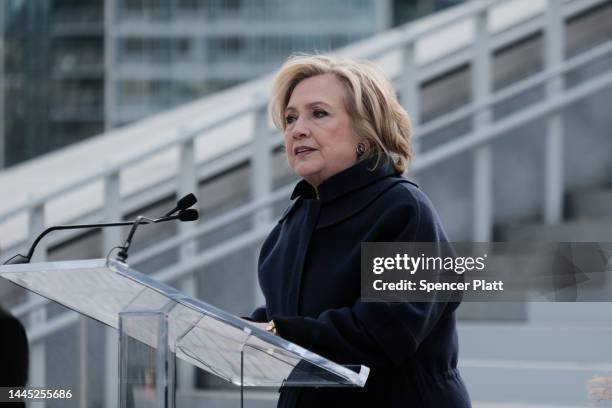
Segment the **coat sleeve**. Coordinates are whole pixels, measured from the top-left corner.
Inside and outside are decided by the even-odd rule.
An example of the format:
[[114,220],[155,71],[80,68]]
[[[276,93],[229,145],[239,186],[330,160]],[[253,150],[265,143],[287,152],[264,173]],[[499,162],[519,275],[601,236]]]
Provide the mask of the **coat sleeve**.
[[22,387],[26,385],[28,378],[28,342],[24,328],[16,318],[6,315],[0,315],[0,366],[3,370],[0,374],[0,386],[17,386]]
[[261,306],[259,307],[258,307],[253,311],[249,317],[245,317],[245,319],[255,322],[259,322],[261,323],[270,321],[267,317],[266,307],[265,306]]
[[[447,310],[447,303],[441,302],[432,303],[418,302],[363,302],[357,301],[353,306],[326,310],[316,318],[296,316],[272,316],[280,336],[341,364],[363,364],[373,367],[385,367],[399,365],[416,352],[421,342],[432,332]],[[432,242],[447,242],[446,237],[434,209],[425,195],[416,190],[407,201],[402,200],[401,205],[393,205],[375,222],[385,232],[379,236],[379,241]],[[397,220],[406,220],[405,224]]]

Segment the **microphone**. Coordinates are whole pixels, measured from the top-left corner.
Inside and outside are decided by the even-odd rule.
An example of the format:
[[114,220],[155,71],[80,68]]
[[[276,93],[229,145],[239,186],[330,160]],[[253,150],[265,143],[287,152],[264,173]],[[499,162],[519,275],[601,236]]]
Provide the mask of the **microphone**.
[[199,214],[198,210],[194,209],[187,209],[179,212],[178,217],[179,221],[186,222],[195,221],[199,219]]
[[[172,219],[178,219],[181,221],[194,221],[199,218],[199,214],[197,210],[188,208],[195,204],[198,201],[194,194],[191,193],[178,200],[177,205],[173,209],[169,211],[162,217],[155,220],[146,219],[145,217],[139,216],[132,226],[124,244],[121,248],[117,255],[117,260],[124,262],[128,259],[128,252],[132,242],[133,237],[139,225],[145,220],[155,223],[165,221]],[[178,211],[178,215],[171,215],[176,213]]]
[[174,214],[178,211],[187,209],[192,206],[197,202],[197,199],[193,193],[190,193],[179,199],[176,206],[171,210],[167,212],[164,216],[166,217]]
[[131,221],[108,223],[85,224],[63,225],[51,226],[38,235],[30,247],[26,255],[17,254],[5,261],[2,265],[21,264],[29,263],[34,253],[36,247],[43,237],[51,232],[59,230],[80,229],[91,229],[109,227],[127,226],[132,225],[132,229],[129,236],[130,242],[136,228],[140,224],[150,224],[174,220],[178,220],[184,222],[194,221],[199,219],[199,214],[197,209],[181,209],[179,208],[191,202],[190,206],[194,204],[197,200],[193,194],[189,194],[181,199],[171,213],[179,212],[175,215],[168,215],[156,219],[152,219],[140,216],[136,220]]

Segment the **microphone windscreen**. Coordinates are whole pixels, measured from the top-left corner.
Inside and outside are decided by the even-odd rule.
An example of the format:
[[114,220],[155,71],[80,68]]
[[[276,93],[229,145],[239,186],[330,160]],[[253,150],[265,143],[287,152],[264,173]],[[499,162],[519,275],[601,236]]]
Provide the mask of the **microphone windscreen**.
[[191,193],[187,195],[178,200],[177,204],[177,208],[180,210],[186,209],[190,207],[196,203],[197,199],[193,193]]
[[180,221],[194,221],[199,219],[199,214],[198,210],[194,209],[187,209],[179,212],[178,216]]

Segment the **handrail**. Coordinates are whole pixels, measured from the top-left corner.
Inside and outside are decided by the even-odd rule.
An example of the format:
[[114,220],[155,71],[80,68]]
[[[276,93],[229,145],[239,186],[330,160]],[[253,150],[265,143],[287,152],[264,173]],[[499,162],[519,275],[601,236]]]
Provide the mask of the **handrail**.
[[[253,98],[250,105],[228,110],[195,129],[179,129],[177,136],[173,139],[147,149],[134,156],[115,164],[109,165],[102,171],[67,185],[55,191],[42,196],[35,196],[25,205],[18,206],[0,215],[0,221],[30,208],[42,205],[47,201],[121,170],[132,165],[137,161],[143,160],[160,153],[185,141],[198,136],[228,121],[241,114],[249,113],[265,105],[266,100],[262,98]],[[472,104],[446,114],[418,127],[415,133],[415,140],[423,137],[452,123],[477,113],[490,106],[544,82],[552,77],[558,76],[566,72],[590,61],[610,51],[612,45],[606,43],[566,61],[563,66],[537,74],[496,93],[489,99],[476,104]],[[414,24],[409,24],[403,28],[406,32],[404,39],[414,39],[428,34],[453,22],[472,16],[500,3],[500,0],[489,0],[485,2],[475,2],[459,8],[451,13],[444,13],[439,16],[433,16],[438,20],[426,27],[420,26],[416,29]],[[248,158],[250,146],[246,145],[244,154],[236,156],[236,160],[228,161],[223,168],[227,168]],[[281,140],[270,140],[270,148],[279,147]],[[395,49],[401,45],[394,44]]]
[[489,98],[477,104],[472,104],[456,109],[430,121],[418,128],[415,132],[415,138],[422,138],[426,135],[433,133],[453,123],[478,113],[489,107],[543,84],[550,79],[558,77],[568,72],[606,55],[612,52],[612,41],[608,41],[565,61],[563,65],[539,73],[519,81],[509,86],[498,91]]
[[423,170],[441,161],[475,147],[490,142],[494,139],[513,130],[518,127],[529,123],[557,111],[606,87],[612,85],[612,71],[590,79],[561,93],[562,98],[547,101],[535,107],[530,106],[519,110],[497,121],[487,129],[481,131],[471,132],[439,147],[432,149],[416,158],[413,166],[415,171]]
[[[474,146],[489,142],[511,130],[515,127],[542,117],[577,101],[604,87],[612,85],[612,72],[591,80],[595,82],[587,85],[582,85],[566,92],[565,97],[533,109],[527,108],[513,115],[521,115],[525,119],[508,118],[496,126],[482,132],[470,132],[454,142],[451,146],[444,146],[424,154],[422,158],[416,160],[414,165],[419,171],[427,168],[443,160],[463,152]],[[232,252],[245,247],[256,242],[267,234],[268,228],[254,228],[247,233],[229,240],[200,254],[187,264],[180,263],[152,274],[153,278],[166,282],[179,279],[192,273],[194,269],[198,268],[222,258]],[[73,312],[68,311],[48,321],[44,328],[37,328],[30,338],[31,343],[35,343],[42,340],[45,336],[60,330],[78,321],[78,316]],[[158,250],[167,250],[201,235],[211,229],[212,225],[208,228],[200,228],[199,233],[186,234],[175,237],[167,244],[159,244]],[[32,311],[49,302],[44,299],[32,301],[20,308],[15,308],[12,312],[21,314]],[[276,200],[281,198],[291,186],[286,186],[275,196]],[[133,255],[141,261],[147,258],[143,255],[150,253],[144,252]],[[250,207],[259,207],[265,204],[262,202]],[[242,208],[243,215],[247,215],[247,210]]]
[[54,191],[43,195],[33,195],[32,199],[24,206],[16,206],[0,214],[0,222],[11,216],[22,212],[28,209],[45,203],[62,195],[128,167],[132,166],[136,162],[147,159],[168,149],[179,145],[187,140],[194,138],[209,130],[213,129],[228,122],[228,121],[241,114],[251,112],[258,108],[262,102],[256,103],[243,108],[232,109],[212,119],[207,123],[194,130],[184,131],[183,128],[178,129],[178,135],[173,139],[152,147],[147,148],[133,156],[122,160],[116,163],[109,163],[106,168],[95,174],[87,176],[82,179],[69,183]]
[[[401,36],[393,41],[377,49],[366,54],[364,58],[376,59],[389,52],[399,48],[411,42],[426,36],[436,31],[441,28],[474,16],[498,4],[502,4],[504,0],[483,0],[481,1],[469,2],[460,8],[450,10],[446,13],[432,16],[431,19],[435,21],[430,25],[426,26],[409,23],[397,29],[401,31]],[[348,49],[352,49],[349,45]]]
[[265,199],[249,203],[228,212],[212,220],[202,224],[183,234],[175,236],[150,246],[140,251],[131,257],[132,264],[137,264],[155,255],[177,247],[181,244],[202,236],[214,230],[224,226],[239,219],[252,215],[258,210],[266,207],[279,201],[284,198],[288,198],[294,185],[288,185],[273,192]]
[[[282,199],[288,197],[294,185],[290,184],[274,191],[266,198],[262,200],[251,202],[236,208],[218,217],[200,224],[195,228],[185,233],[178,235],[169,238],[142,249],[130,257],[130,264],[137,265],[142,262],[151,257],[177,247],[184,243],[228,224],[238,219],[251,215],[260,209],[280,201]],[[16,317],[21,317],[44,306],[49,303],[48,299],[40,297],[36,297],[20,304],[13,308],[10,312]]]
[[[538,119],[549,118],[570,104],[596,93],[600,88],[612,86],[612,73],[606,73],[583,80],[570,88],[560,87],[554,95],[545,93],[541,103],[524,107],[493,121],[475,121],[473,129],[450,141],[418,154],[412,166],[413,171],[421,171],[459,154],[469,151],[485,154],[480,157],[490,171],[490,156],[486,155],[493,141],[504,136],[517,127]],[[29,210],[42,211],[46,202],[85,185],[115,176],[124,169],[172,148],[182,147],[211,130],[227,124],[239,115],[252,114],[261,121],[261,111],[266,105],[266,98],[254,97],[240,106],[232,105],[221,114],[207,120],[200,126],[178,128],[172,138],[121,160],[96,173],[62,186],[56,190],[34,198],[31,202],[13,207],[0,215],[0,221]],[[495,92],[481,88],[479,96],[474,102],[424,123],[419,123],[418,115],[415,128],[415,142],[459,120],[486,116],[495,105],[535,87],[549,85],[556,80],[561,80],[565,74],[612,52],[612,40],[570,58],[546,65],[543,71]],[[355,55],[355,46],[346,47],[338,54],[377,59],[392,51],[404,51],[418,40],[442,28],[468,18],[475,18],[481,30],[473,35],[482,41],[483,35],[482,25],[487,13],[502,0],[487,0],[469,3],[430,19],[428,26],[410,24],[395,30],[391,39],[383,44],[379,44],[361,55]],[[250,202],[138,252],[132,256],[132,263],[137,264],[153,256],[194,241],[212,231],[243,218],[257,214],[288,196],[292,186],[284,186],[277,189],[270,188]],[[200,268],[234,252],[260,242],[274,224],[269,216],[259,223],[255,222],[246,232],[223,241],[199,253],[180,259],[178,263],[157,271],[151,276],[165,282],[175,281],[186,282]],[[220,174],[238,164],[262,160],[252,142],[246,142],[217,157],[193,165],[197,180]],[[64,312],[59,315],[28,328],[31,342],[38,347],[45,347],[41,343],[47,336],[79,321],[77,315],[71,312]],[[489,41],[483,41],[490,54],[503,45],[510,44],[527,31],[551,29],[549,15],[539,15],[529,21],[528,30],[511,27]],[[482,54],[469,47],[449,57],[450,64],[437,65],[435,70],[440,71],[440,66],[455,67],[469,61],[482,67],[489,62]],[[32,298],[11,310],[19,317],[32,316],[43,311],[49,301],[41,298]],[[270,159],[272,150],[282,144],[280,138],[270,138],[276,132],[256,125],[255,139],[265,143],[266,160]],[[579,3],[565,1],[569,6],[560,12],[563,18],[599,3],[604,0],[584,0]],[[158,198],[169,191],[172,175],[144,192],[150,198]],[[402,60],[402,64],[412,64],[415,75],[411,86],[418,87],[424,78],[424,67],[431,74],[432,66],[416,67],[416,61]],[[129,205],[125,199],[120,208],[123,215]],[[479,197],[487,197],[490,193],[485,186]]]
[[[489,143],[517,127],[536,120],[588,96],[601,89],[612,85],[612,72],[600,75],[564,91],[561,98],[541,104],[536,107],[529,106],[509,115],[483,131],[475,131],[469,132],[441,146],[432,149],[416,158],[412,167],[414,171],[422,171],[436,164],[484,143]],[[175,236],[150,246],[132,255],[132,264],[136,265],[154,255],[176,248],[185,243],[237,220],[253,214],[258,210],[287,197],[294,185],[290,184],[274,191],[265,199],[248,203],[230,211],[215,219],[205,222],[189,232]],[[207,250],[197,257],[206,260],[193,263],[190,268],[183,265],[176,265],[157,272],[153,276],[166,282],[175,279],[179,279],[190,273],[195,268],[200,267],[219,258],[218,249],[212,248],[213,254],[208,254]],[[585,62],[604,55],[612,51],[612,40],[593,48],[589,58],[574,57],[573,62],[568,69],[573,69]],[[13,308],[12,312],[15,316],[20,317],[49,303],[46,299],[37,298]],[[546,76],[560,75],[568,70],[558,69],[546,73]],[[234,238],[244,243],[245,237]],[[260,230],[256,236],[264,236]],[[249,234],[248,242],[254,242]],[[233,242],[230,238],[227,243]],[[531,86],[537,86],[538,82]]]
[[[582,84],[566,90],[561,94],[563,97],[540,104],[536,108],[528,106],[500,120],[494,125],[481,131],[471,131],[453,141],[424,153],[420,158],[416,158],[413,166],[417,172],[426,169],[444,160],[464,152],[469,149],[484,143],[490,143],[495,139],[501,137],[517,127],[546,116],[553,112],[560,110],[606,87],[612,86],[612,71],[590,79]],[[177,266],[173,266],[156,273],[159,277],[164,277],[166,282],[170,279],[179,279],[187,274],[193,269],[203,266],[205,263],[196,263],[191,264],[191,269],[187,269],[183,266],[178,267],[180,272],[176,272]],[[196,234],[182,235],[173,238],[172,244],[178,246],[209,231],[209,229],[202,226]],[[236,210],[241,212],[241,216],[245,216],[247,210],[253,211],[264,203],[260,202],[251,206],[246,205]],[[281,188],[273,193],[276,201],[286,195],[292,185]],[[208,259],[209,255],[204,252],[198,256],[203,259]],[[158,249],[168,250],[172,248],[159,244]]]
[[[441,147],[434,148],[415,159],[412,170],[421,171],[444,159],[449,158],[485,140],[497,137],[511,130],[516,126],[523,125],[570,104],[589,95],[599,88],[610,85],[610,75],[601,75],[592,79],[599,81],[594,85],[578,85],[565,91],[565,97],[556,101],[533,108],[518,111],[500,120],[483,133],[472,132],[461,136]],[[271,193],[267,199],[250,203],[224,214],[210,223],[203,224],[187,234],[177,236],[151,246],[133,256],[133,262],[137,263],[157,253],[171,249],[185,242],[228,224],[239,218],[246,217],[261,208],[284,197],[288,196],[291,186],[286,186]],[[558,76],[612,52],[612,40],[567,60],[563,66],[534,75],[496,93],[486,102],[475,107],[472,113],[476,113],[486,106],[501,102],[518,94],[540,85],[545,81]],[[454,111],[442,117],[453,116],[444,126],[464,118],[455,116]],[[455,144],[463,146],[464,141],[475,140],[468,147],[454,148]],[[422,127],[420,137],[434,131]],[[452,154],[442,155],[447,146]],[[281,141],[276,141],[272,145],[280,145]],[[443,125],[436,125],[435,131],[439,129]]]
[[[165,150],[179,145],[186,140],[198,137],[205,132],[224,124],[241,114],[254,112],[267,101],[254,99],[245,107],[229,107],[224,113],[219,115],[197,129],[186,131],[179,129],[175,137],[161,144],[144,149],[140,152],[117,163],[111,163],[105,168],[96,173],[66,184],[54,191],[41,195],[34,194],[31,200],[24,204],[17,205],[0,213],[0,223],[15,215],[44,204],[69,192],[99,180],[110,174],[131,166],[136,163],[154,156]],[[403,30],[402,35],[392,42],[380,46],[375,50],[370,51],[361,57],[375,59],[408,43],[426,36],[437,30],[467,18],[472,17],[497,5],[502,4],[504,0],[485,0],[476,2],[470,2],[458,8],[449,10],[445,13],[431,17],[432,22],[428,25],[409,23],[395,30]],[[354,44],[338,51],[340,55],[350,52],[354,49]],[[567,3],[572,0],[562,0]],[[595,0],[600,2],[605,0]]]

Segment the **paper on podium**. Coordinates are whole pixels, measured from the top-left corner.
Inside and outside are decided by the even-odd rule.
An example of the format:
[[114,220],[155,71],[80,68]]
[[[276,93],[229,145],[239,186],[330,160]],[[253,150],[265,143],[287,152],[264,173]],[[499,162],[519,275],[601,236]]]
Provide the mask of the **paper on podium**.
[[[237,385],[252,386],[352,386],[363,387],[369,373],[368,367],[358,365],[349,367],[340,365],[281,338],[258,328],[231,314],[206,303],[185,295],[170,286],[160,283],[116,260],[95,259],[88,260],[38,263],[0,266],[0,275],[16,284],[78,312],[117,329],[119,325],[119,313],[126,310],[137,311],[163,310],[168,319],[168,347],[181,359]],[[129,336],[154,347],[157,326],[143,324],[129,327]]]

